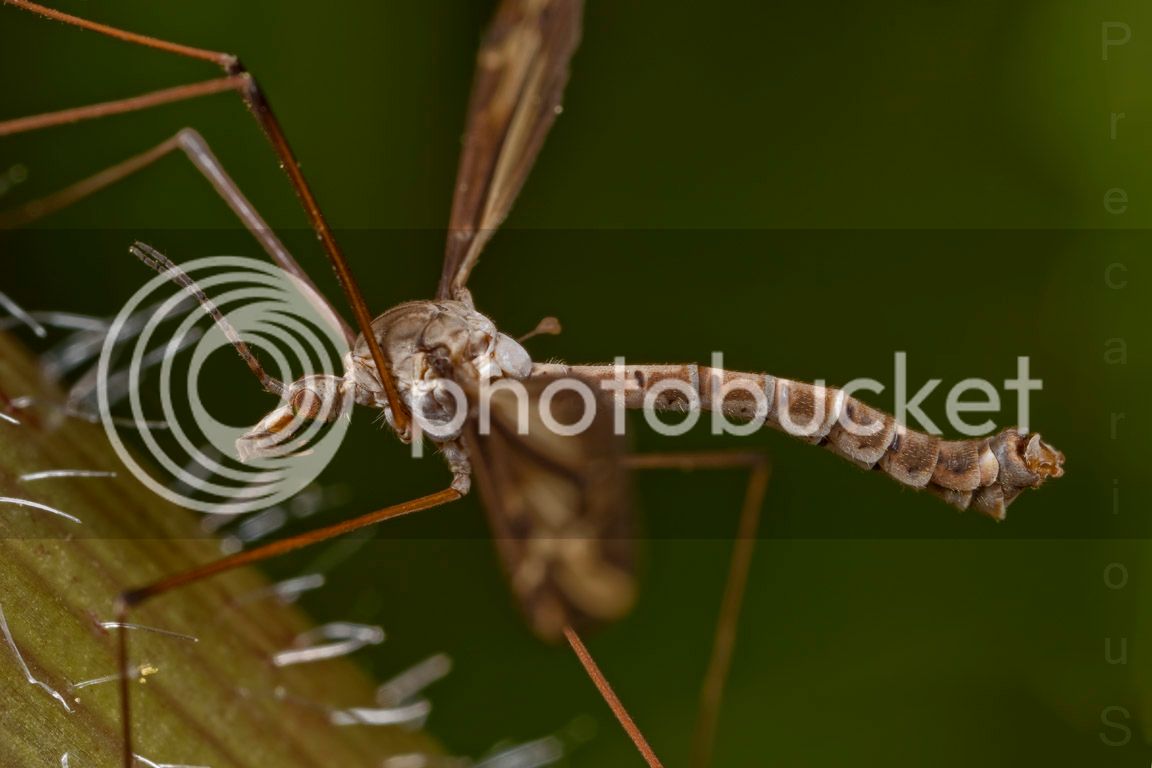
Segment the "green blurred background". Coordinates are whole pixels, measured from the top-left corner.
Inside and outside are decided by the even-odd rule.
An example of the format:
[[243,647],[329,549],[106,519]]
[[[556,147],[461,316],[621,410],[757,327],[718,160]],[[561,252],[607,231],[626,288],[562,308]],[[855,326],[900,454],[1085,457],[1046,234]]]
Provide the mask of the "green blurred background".
[[[1034,398],[1033,425],[1068,454],[1068,477],[1018,501],[1002,526],[948,508],[774,433],[747,439],[772,451],[775,469],[720,735],[717,765],[1147,765],[1152,702],[1145,614],[1148,427],[1148,227],[1152,213],[1152,9],[1138,2],[973,1],[840,6],[771,3],[591,3],[563,114],[507,227],[489,248],[472,284],[480,308],[515,335],[550,313],[564,320],[564,335],[532,342],[538,359],[704,362],[719,349],[730,366],[834,383],[866,375],[891,383],[893,351],[909,352],[913,389],[930,377],[1007,379],[1023,354],[1046,385]],[[442,2],[59,2],[56,7],[176,41],[239,53],[266,89],[375,309],[430,294],[435,286],[476,45],[493,3]],[[279,576],[329,566],[330,587],[305,602],[317,617],[384,624],[389,643],[357,657],[382,678],[433,651],[449,651],[458,669],[436,692],[431,728],[454,752],[478,754],[500,738],[531,739],[588,714],[598,733],[569,758],[575,767],[640,764],[569,653],[541,646],[524,629],[498,572],[477,498],[344,545],[269,566]],[[668,765],[683,765],[743,480],[737,473],[642,476],[638,480],[645,520],[644,593],[636,614],[592,639],[593,650]],[[52,233],[0,239],[0,288],[28,307],[113,314],[149,275],[124,252],[132,239],[147,239],[175,258],[260,252],[184,160],[174,158],[37,226]],[[222,96],[0,141],[0,172],[22,164],[28,178],[0,196],[0,207],[15,205],[147,148],[187,125],[201,131],[257,206],[335,297],[332,279],[267,145],[235,96]],[[118,43],[0,7],[0,118],[59,109],[215,76],[211,67]],[[350,485],[353,496],[330,519],[438,489],[446,477],[436,458],[413,463],[402,446],[361,417],[325,482]],[[270,407],[241,367],[221,367],[218,396],[254,420]],[[740,446],[700,430],[674,442],[636,427],[638,450]],[[1102,56],[1105,21],[1128,24],[1132,40]],[[1127,664],[1106,662],[1105,639],[1129,638]],[[1106,339],[1128,343],[1128,365],[1105,365]],[[1108,589],[1103,571],[1120,562],[1131,576],[1125,589]],[[1109,189],[1125,190],[1126,210],[1110,214],[1103,203]],[[1126,288],[1106,285],[1107,264],[1125,264]],[[1108,426],[1114,412],[1128,414],[1115,441]],[[938,392],[925,409],[940,419],[945,399]],[[1124,112],[1113,140],[1110,114]]]

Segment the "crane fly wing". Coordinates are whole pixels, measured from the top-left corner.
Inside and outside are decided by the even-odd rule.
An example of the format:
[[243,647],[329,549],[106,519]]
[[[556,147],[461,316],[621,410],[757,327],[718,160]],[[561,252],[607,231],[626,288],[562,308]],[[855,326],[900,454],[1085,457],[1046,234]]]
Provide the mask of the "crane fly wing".
[[479,52],[450,219],[444,265],[437,298],[451,298],[464,287],[484,245],[506,217],[531,168],[547,134],[559,112],[569,73],[569,62],[580,40],[583,0],[504,0],[485,36]]
[[[480,418],[471,419],[464,435],[481,495],[485,504],[499,554],[514,593],[534,632],[546,641],[562,641],[564,627],[588,628],[618,619],[629,611],[635,600],[632,498],[629,474],[620,460],[622,438],[614,434],[611,401],[601,397],[590,427],[573,436],[562,436],[542,422],[540,407],[543,390],[558,377],[535,376],[524,381],[527,397],[507,389],[497,389],[490,398],[490,427]],[[570,389],[559,389],[551,399],[548,412],[559,425],[577,424],[586,412],[584,398]],[[518,434],[518,424],[526,425],[525,434]],[[589,391],[598,392],[593,383],[588,382]],[[526,421],[520,419],[526,409]]]

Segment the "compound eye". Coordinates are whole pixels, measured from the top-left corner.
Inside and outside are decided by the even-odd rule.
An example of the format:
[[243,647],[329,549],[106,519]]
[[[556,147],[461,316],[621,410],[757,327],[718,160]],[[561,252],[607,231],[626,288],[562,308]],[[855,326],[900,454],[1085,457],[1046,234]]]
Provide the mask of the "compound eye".
[[522,379],[531,374],[533,363],[527,351],[517,341],[500,332],[497,336],[495,348],[495,360],[500,369],[508,376],[517,379]]

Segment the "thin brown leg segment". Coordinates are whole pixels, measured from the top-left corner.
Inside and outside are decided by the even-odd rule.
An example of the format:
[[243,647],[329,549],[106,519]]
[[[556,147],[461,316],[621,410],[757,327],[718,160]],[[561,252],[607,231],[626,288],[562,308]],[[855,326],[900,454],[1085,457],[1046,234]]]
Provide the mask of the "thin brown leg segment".
[[656,755],[603,674],[576,631],[571,626],[563,628],[566,638],[589,676],[592,680],[620,723],[644,758],[649,768],[662,768],[662,763]]
[[633,469],[676,469],[689,470],[746,467],[750,472],[742,508],[708,666],[701,689],[696,729],[693,737],[692,767],[703,768],[710,764],[715,743],[724,688],[728,678],[735,646],[738,625],[756,541],[762,507],[770,475],[770,464],[765,453],[758,452],[704,452],[637,455],[626,457],[626,464]]
[[[243,99],[270,142],[295,191],[352,307],[359,328],[368,346],[385,391],[396,428],[403,433],[409,428],[410,417],[402,403],[391,372],[371,326],[373,318],[343,253],[299,166],[297,159],[271,106],[255,79],[234,55],[187,46],[93,22],[25,0],[1,0],[6,4],[55,20],[126,42],[216,64],[221,67]],[[112,114],[113,110],[85,115],[81,119]]]
[[433,508],[459,499],[463,496],[459,491],[451,488],[433,494],[392,506],[323,528],[225,557],[195,569],[171,576],[153,584],[123,593],[122,600],[130,607],[137,606],[164,593],[240,567],[250,565],[352,532],[390,519]]
[[234,569],[263,561],[367,527],[387,520],[436,507],[459,499],[463,495],[450,488],[439,492],[389,507],[323,528],[225,557],[194,569],[173,575],[152,584],[123,593],[117,602],[116,619],[119,624],[118,641],[119,684],[123,743],[123,768],[133,768],[134,761],[132,741],[128,641],[127,631],[124,627],[131,609],[162,595]]
[[122,30],[59,11],[27,0],[2,0],[6,4],[32,12],[50,19],[108,36],[123,41],[225,66],[234,61],[235,57],[225,53],[176,44],[156,38]]
[[93,119],[143,110],[148,108],[228,91],[235,91],[244,86],[244,78],[232,76],[168,88],[132,97],[31,116],[0,121],[0,137],[8,136]]
[[[314,283],[228,173],[199,132],[191,128],[183,128],[172,137],[151,148],[60,190],[7,211],[0,211],[0,229],[20,227],[64,209],[147,168],[173,152],[180,151],[210,184],[275,263],[286,272],[301,281],[311,291],[305,291],[305,297],[321,310],[322,314],[329,314],[338,319],[342,332],[351,347],[357,336],[331,304],[323,297]],[[5,125],[0,122],[0,136]]]
[[[351,345],[356,335],[329,303],[324,299],[311,279],[227,172],[202,136],[193,128],[184,128],[174,136],[149,149],[58,191],[11,210],[0,212],[0,229],[20,227],[70,206],[143,170],[178,149],[210,184],[277,265],[313,290],[308,299],[319,302],[320,308],[339,318],[342,330]],[[0,123],[0,136],[4,135],[5,123]],[[93,110],[103,105],[93,105]],[[37,118],[24,118],[29,121]]]

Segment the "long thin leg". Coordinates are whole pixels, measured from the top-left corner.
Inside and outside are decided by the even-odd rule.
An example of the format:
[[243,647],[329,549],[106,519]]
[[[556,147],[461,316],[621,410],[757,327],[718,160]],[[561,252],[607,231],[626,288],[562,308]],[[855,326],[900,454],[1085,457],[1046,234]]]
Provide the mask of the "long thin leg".
[[571,626],[565,626],[564,634],[577,657],[620,723],[644,758],[650,768],[662,768],[662,764],[616,694],[579,636]]
[[25,0],[1,0],[6,4],[126,42],[160,50],[186,57],[215,63],[222,68],[227,76],[239,78],[237,89],[273,147],[296,192],[353,309],[359,328],[365,339],[385,391],[397,430],[405,434],[410,424],[410,416],[401,401],[392,375],[371,325],[373,318],[341,249],[300,168],[294,153],[270,104],[255,79],[234,55],[181,45],[90,21]]
[[736,633],[756,541],[762,506],[770,475],[770,464],[766,454],[758,452],[705,452],[690,453],[634,455],[625,458],[626,464],[633,469],[679,469],[686,470],[746,467],[750,472],[715,634],[710,659],[701,690],[691,764],[696,768],[703,768],[709,764],[714,748],[723,693],[730,669],[736,640]]
[[86,120],[139,111],[156,106],[178,102],[223,92],[240,90],[244,84],[243,77],[231,76],[163,89],[132,97],[14,119],[0,121],[0,137],[8,136]]
[[394,518],[429,509],[458,500],[463,495],[455,489],[449,488],[442,491],[389,507],[323,528],[225,557],[194,569],[173,575],[149,585],[122,593],[117,601],[116,620],[120,627],[118,633],[118,657],[123,746],[123,768],[132,768],[134,764],[130,705],[128,636],[124,625],[128,624],[130,610],[164,594],[234,569],[259,562],[318,543]]
[[[0,212],[0,229],[23,226],[74,204],[149,167],[169,154],[179,150],[204,177],[278,266],[301,281],[312,290],[305,296],[323,312],[339,319],[341,329],[350,345],[355,342],[356,335],[335,309],[326,301],[314,283],[228,173],[200,133],[191,128],[184,128],[172,137],[151,148],[58,191],[7,211]],[[0,136],[5,125],[0,123]]]

